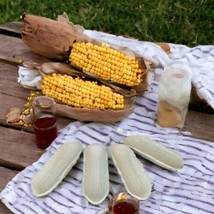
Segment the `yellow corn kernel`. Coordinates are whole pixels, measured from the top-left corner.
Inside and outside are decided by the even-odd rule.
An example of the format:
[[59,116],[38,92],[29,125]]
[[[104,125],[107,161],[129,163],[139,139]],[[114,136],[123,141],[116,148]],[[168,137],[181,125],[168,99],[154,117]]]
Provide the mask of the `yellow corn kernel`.
[[27,109],[23,110],[22,114],[26,115],[30,114],[30,108],[25,108]]
[[121,52],[112,48],[109,46],[104,44],[100,45],[94,45],[90,43],[79,43],[75,42],[77,43],[73,43],[71,52],[69,58],[71,64],[85,71],[92,73],[105,80],[113,81],[113,82],[129,86],[134,86],[138,85],[141,81],[142,74],[144,73],[144,70],[139,68],[139,64],[137,59],[132,56],[128,56]]
[[78,77],[74,78],[70,76],[61,74],[48,75],[41,81],[41,85],[42,93],[59,101],[70,106],[77,107],[87,108],[110,109],[120,109],[124,108],[124,97],[120,94],[114,92],[108,87],[104,85],[98,85],[98,83],[94,81],[83,80]]

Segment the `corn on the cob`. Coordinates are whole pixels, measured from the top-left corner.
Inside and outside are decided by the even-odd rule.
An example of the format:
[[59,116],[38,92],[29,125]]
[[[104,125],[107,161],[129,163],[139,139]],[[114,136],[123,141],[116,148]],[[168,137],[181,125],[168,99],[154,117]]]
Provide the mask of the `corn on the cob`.
[[129,86],[134,86],[138,85],[141,81],[143,71],[140,67],[137,58],[132,56],[128,56],[120,51],[116,50],[105,44],[99,45],[94,45],[91,43],[81,43],[75,42],[77,43],[73,43],[69,59],[72,65],[76,66],[84,71],[92,73],[105,80],[109,80],[116,83]]
[[104,85],[98,85],[97,82],[80,79],[79,77],[74,78],[70,76],[63,74],[59,74],[53,73],[55,74],[44,76],[44,77],[41,83],[41,87],[43,94],[44,94],[70,106],[78,107],[104,109],[124,109],[124,97],[120,94],[114,92],[108,87]]

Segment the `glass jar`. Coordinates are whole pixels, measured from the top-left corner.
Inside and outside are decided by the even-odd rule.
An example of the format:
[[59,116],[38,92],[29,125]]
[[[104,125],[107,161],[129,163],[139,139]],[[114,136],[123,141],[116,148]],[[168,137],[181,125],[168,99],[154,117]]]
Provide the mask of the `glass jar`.
[[46,149],[52,142],[57,136],[57,132],[56,113],[56,104],[54,100],[53,99],[46,96],[38,96],[33,100],[32,105],[32,115],[31,113],[32,118],[32,122],[35,133],[37,146],[42,149]]
[[139,200],[133,197],[127,193],[125,192],[121,192],[113,197],[110,204],[110,214],[139,214]]
[[159,126],[164,127],[177,127],[182,128],[184,125],[190,99],[191,91],[191,83],[192,71],[190,67],[186,63],[182,62],[173,62],[173,63],[165,67],[160,79],[158,89],[158,103],[157,122]]

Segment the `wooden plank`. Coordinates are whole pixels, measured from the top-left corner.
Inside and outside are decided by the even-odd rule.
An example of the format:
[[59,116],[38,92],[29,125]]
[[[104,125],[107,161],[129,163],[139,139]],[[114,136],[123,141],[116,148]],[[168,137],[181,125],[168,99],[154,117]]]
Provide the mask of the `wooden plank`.
[[[5,188],[7,184],[19,171],[17,171],[9,169],[2,167],[0,167],[0,192]],[[12,214],[12,213],[1,201],[0,203],[0,213],[3,214]]]
[[214,130],[213,132],[214,124],[214,115],[204,113],[193,111],[188,111],[186,119],[184,129],[183,127],[182,131],[186,131],[191,133],[192,135],[192,137],[201,139],[209,141],[214,143]]
[[23,22],[19,21],[21,22],[13,22],[5,23],[1,25],[0,26],[0,33],[3,34],[17,37],[21,37],[21,33],[23,28]]
[[0,165],[6,167],[21,170],[23,169],[34,162],[38,160],[38,159],[44,151],[44,150],[37,148],[35,141],[35,137],[34,134],[30,133],[24,132],[17,130],[0,126],[0,150],[1,152]]
[[13,214],[13,212],[11,212],[1,201],[0,204],[0,213],[3,214]]
[[0,35],[0,48],[1,46],[0,53],[0,61],[4,62],[13,63],[15,64],[16,62],[18,65],[19,60],[28,61],[32,61],[40,63],[46,62],[51,60],[49,60],[44,58],[34,53],[25,45],[21,39],[4,35]]
[[29,95],[30,91],[29,89],[25,89],[19,82],[18,84],[18,67],[17,67],[3,63],[0,63],[0,71],[1,69],[0,76],[0,93],[6,94],[9,95],[16,97],[19,97],[26,100],[26,99]]
[[0,192],[4,189],[9,181],[18,173],[20,172],[15,170],[4,168],[5,167],[0,167]]
[[0,70],[1,68],[0,76],[1,74],[0,78],[4,78],[6,81],[8,77],[12,77],[16,78],[17,81],[18,73],[18,66],[10,65],[3,62],[0,62]]
[[166,54],[170,54],[171,50],[170,52],[170,47],[167,43],[163,42],[154,42],[154,43],[162,48],[165,53],[166,51]]
[[24,108],[24,105],[26,101],[23,99],[21,99],[17,97],[10,96],[0,93],[0,101],[1,99],[0,106],[0,121],[2,121],[6,122],[6,115],[12,107],[18,107],[22,109]]

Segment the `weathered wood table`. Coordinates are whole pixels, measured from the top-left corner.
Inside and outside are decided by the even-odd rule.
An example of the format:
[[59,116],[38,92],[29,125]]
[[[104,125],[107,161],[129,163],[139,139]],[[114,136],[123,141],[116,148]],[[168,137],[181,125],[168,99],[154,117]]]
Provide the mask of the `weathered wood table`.
[[[35,143],[34,134],[32,128],[22,127],[15,125],[8,124],[6,121],[6,115],[11,108],[15,106],[23,108],[30,91],[24,88],[17,82],[18,74],[18,60],[31,61],[38,61],[43,62],[48,60],[35,54],[27,47],[22,42],[21,37],[22,23],[8,23],[0,26],[0,192],[4,189],[7,183],[18,173],[26,167],[36,161],[45,150],[38,149]],[[213,130],[214,124],[214,116],[213,111],[205,112],[208,108],[194,108],[194,110],[190,109],[188,113],[184,129],[183,130],[190,132],[193,137],[206,140],[213,144],[214,141],[214,134]],[[59,117],[57,119],[59,129],[63,128],[72,121],[71,119]],[[4,204],[0,202],[0,214],[9,214],[11,212]]]

